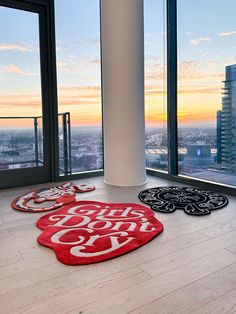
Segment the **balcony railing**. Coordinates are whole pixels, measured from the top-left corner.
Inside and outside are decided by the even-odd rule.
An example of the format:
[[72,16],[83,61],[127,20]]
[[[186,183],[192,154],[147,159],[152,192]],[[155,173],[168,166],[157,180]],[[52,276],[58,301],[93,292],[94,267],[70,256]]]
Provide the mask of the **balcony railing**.
[[[3,155],[3,153],[8,157],[6,161],[0,159],[0,170],[7,169],[26,167],[36,166],[41,166],[44,164],[43,155],[43,135],[41,141],[39,137],[40,129],[42,132],[42,127],[39,122],[42,116],[6,116],[4,117],[0,117],[0,128],[1,126],[1,120],[32,120],[32,135],[33,139],[31,144],[35,145],[34,146],[34,153],[30,154],[30,158],[27,159],[23,150],[23,156],[16,159],[19,160],[8,160],[10,159],[6,152],[1,152],[0,150],[0,155]],[[58,114],[59,122],[59,156],[60,174],[72,174],[71,153],[71,129],[70,112],[65,112]],[[30,123],[27,123],[27,130],[30,130]],[[11,129],[12,131],[16,131],[16,129]],[[21,127],[20,130],[24,129],[24,127]],[[19,153],[16,149],[15,153]],[[7,146],[11,143],[6,143]]]
[[[58,114],[59,119],[59,169],[61,173],[62,174],[66,175],[67,174],[72,174],[72,164],[71,143],[71,125],[70,112],[64,112],[66,113],[62,113]],[[62,125],[60,127],[60,116]],[[60,160],[63,160],[61,164]]]

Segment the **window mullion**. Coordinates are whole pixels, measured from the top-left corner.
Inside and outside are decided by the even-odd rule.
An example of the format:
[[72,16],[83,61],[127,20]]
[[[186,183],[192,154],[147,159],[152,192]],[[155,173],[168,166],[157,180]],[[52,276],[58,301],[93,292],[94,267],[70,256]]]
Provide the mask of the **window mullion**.
[[177,146],[178,148],[177,139],[177,28],[176,30],[177,24],[176,0],[167,0],[167,119],[168,137],[169,161],[169,175],[178,175],[178,159]]

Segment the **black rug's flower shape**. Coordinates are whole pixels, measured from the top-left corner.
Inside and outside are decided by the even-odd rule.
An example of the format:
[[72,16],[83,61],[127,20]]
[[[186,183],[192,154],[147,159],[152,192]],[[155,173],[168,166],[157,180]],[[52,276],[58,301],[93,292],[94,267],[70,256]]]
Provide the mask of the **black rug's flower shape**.
[[207,191],[200,189],[192,187],[186,187],[173,186],[169,187],[160,187],[152,188],[139,192],[139,199],[146,204],[147,204],[154,210],[160,212],[167,213],[171,213],[178,209],[184,210],[186,214],[198,216],[211,214],[212,210],[220,209],[228,204],[228,199],[224,195],[214,192]]

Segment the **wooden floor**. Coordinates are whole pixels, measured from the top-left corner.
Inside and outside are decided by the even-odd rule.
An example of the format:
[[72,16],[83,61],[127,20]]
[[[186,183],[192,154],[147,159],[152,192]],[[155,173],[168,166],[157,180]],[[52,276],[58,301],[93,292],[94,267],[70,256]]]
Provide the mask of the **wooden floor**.
[[[40,232],[33,223],[44,214],[30,214],[18,212],[11,209],[10,202],[14,197],[33,188],[31,187],[3,190],[0,194],[0,313],[45,314],[54,314],[67,313],[80,314],[99,313],[103,314],[124,313],[140,314],[155,313],[172,314],[197,313],[202,314],[207,313],[236,313],[236,198],[229,197],[230,202],[227,207],[204,217],[191,217],[178,210],[173,214],[157,214],[158,219],[164,223],[165,229],[163,233],[145,246],[128,254],[106,262],[85,266],[66,266],[57,261],[53,251],[37,244],[36,239]],[[146,187],[174,184],[165,180],[149,177],[147,185],[140,187],[120,188],[104,185],[102,176],[84,181],[95,184],[97,189],[90,193],[83,194],[83,199],[112,202],[138,202],[137,193]]]

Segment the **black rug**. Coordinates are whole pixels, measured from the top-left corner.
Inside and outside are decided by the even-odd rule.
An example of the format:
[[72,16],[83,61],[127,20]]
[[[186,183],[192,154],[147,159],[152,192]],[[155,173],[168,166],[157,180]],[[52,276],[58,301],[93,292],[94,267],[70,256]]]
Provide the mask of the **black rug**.
[[169,187],[160,187],[152,188],[139,192],[139,199],[146,204],[150,205],[151,209],[159,212],[166,213],[173,213],[176,209],[180,209],[184,210],[186,214],[192,215],[199,216],[211,214],[211,211],[225,207],[228,203],[228,199],[224,195],[214,192],[203,190],[198,188],[190,187],[173,186]]

